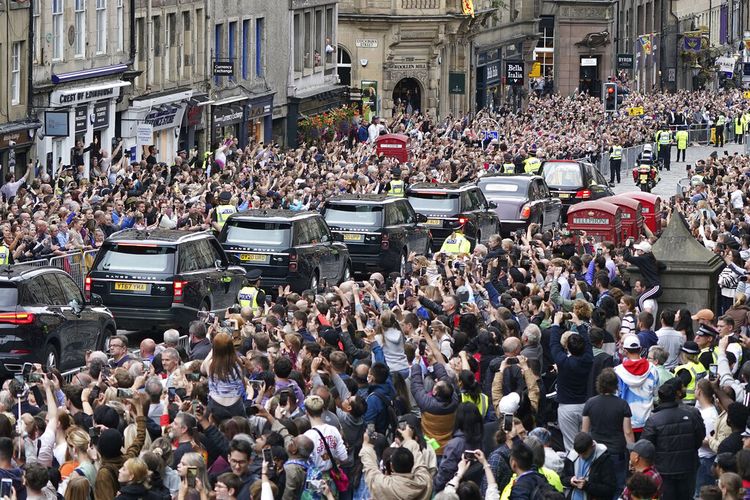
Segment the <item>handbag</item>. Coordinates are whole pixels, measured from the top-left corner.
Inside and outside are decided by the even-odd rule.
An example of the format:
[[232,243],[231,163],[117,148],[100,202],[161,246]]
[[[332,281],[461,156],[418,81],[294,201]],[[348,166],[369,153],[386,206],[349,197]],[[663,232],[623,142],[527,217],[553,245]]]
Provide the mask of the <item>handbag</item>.
[[349,490],[350,483],[349,479],[345,471],[341,468],[339,466],[330,449],[326,439],[322,432],[316,428],[311,428],[318,433],[323,441],[327,453],[332,463],[332,468],[329,472],[332,479],[335,484],[338,491],[341,492]]

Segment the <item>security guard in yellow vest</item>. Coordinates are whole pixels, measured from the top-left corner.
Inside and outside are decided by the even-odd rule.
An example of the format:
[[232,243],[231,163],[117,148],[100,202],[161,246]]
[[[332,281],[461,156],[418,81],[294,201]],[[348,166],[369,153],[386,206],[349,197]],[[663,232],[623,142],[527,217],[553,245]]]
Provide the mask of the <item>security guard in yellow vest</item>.
[[0,244],[0,266],[5,265],[9,265],[11,262],[11,253],[9,248],[4,244]]
[[537,174],[541,166],[541,160],[536,157],[536,151],[533,150],[529,152],[529,156],[523,161],[525,173],[530,174]]
[[252,309],[253,317],[258,316],[265,301],[265,292],[259,287],[261,275],[261,270],[255,269],[247,272],[244,286],[239,290],[238,294],[237,301],[241,308],[248,307]]
[[684,128],[680,128],[675,134],[675,138],[677,150],[677,157],[676,162],[681,162],[680,158],[682,155],[682,162],[686,161],[686,150],[688,146],[689,135],[688,131]]
[[399,179],[395,179],[390,181],[390,185],[387,191],[387,195],[390,197],[404,197],[405,185],[404,181]]
[[734,119],[735,144],[742,144],[742,142],[744,131],[743,117],[738,114]]
[[750,111],[745,111],[742,116],[743,127],[743,131],[746,135],[747,134],[750,128]]
[[724,147],[724,129],[727,122],[727,119],[722,112],[718,117],[715,122],[715,138],[714,143],[715,147]]
[[220,194],[220,204],[214,208],[214,220],[212,224],[214,228],[219,233],[229,217],[237,211],[236,207],[228,203],[231,201],[231,193],[225,191]]
[[516,174],[516,167],[512,160],[512,157],[510,153],[504,153],[504,162],[502,165],[501,172],[507,174]]
[[447,238],[441,247],[440,252],[446,254],[452,255],[469,254],[471,250],[471,246],[470,242],[463,234],[463,227],[459,227]]
[[714,339],[718,337],[718,331],[706,324],[701,324],[697,331],[695,333],[695,341],[698,345],[700,349],[698,360],[704,367],[707,371],[711,364],[717,364],[717,353],[713,347]]
[[662,166],[660,170],[663,168],[669,171],[670,170],[671,152],[672,134],[667,125],[663,125],[661,130],[656,133],[656,137],[658,157],[662,160]]
[[614,186],[615,178],[618,184],[621,182],[621,167],[623,147],[620,144],[619,140],[615,139],[610,149],[609,159],[610,175],[610,184]]
[[697,381],[703,378],[707,375],[707,371],[703,365],[698,360],[700,349],[697,343],[693,341],[686,341],[681,349],[680,358],[683,364],[676,367],[674,371],[675,375],[682,381],[685,391],[684,404],[695,405],[695,389]]
[[488,396],[483,393],[480,393],[478,400],[474,398],[470,394],[462,393],[461,396],[461,402],[464,403],[468,402],[476,405],[479,411],[483,418],[485,418],[489,407],[489,400]]

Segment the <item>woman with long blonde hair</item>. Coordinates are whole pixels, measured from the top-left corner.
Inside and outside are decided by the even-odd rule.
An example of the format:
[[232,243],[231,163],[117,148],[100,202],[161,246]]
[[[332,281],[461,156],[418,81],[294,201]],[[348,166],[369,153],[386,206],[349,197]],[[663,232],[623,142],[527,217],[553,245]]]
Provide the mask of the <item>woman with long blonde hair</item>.
[[115,500],[132,500],[146,498],[148,497],[148,486],[147,482],[149,475],[149,469],[145,462],[139,458],[129,458],[119,470],[118,477],[118,481],[121,486],[119,493]]
[[218,423],[233,416],[245,416],[245,409],[243,401],[246,394],[244,380],[243,367],[234,346],[232,337],[224,332],[220,332],[214,336],[212,343],[212,349],[201,366],[201,371],[208,376],[209,394],[208,408],[211,414]]

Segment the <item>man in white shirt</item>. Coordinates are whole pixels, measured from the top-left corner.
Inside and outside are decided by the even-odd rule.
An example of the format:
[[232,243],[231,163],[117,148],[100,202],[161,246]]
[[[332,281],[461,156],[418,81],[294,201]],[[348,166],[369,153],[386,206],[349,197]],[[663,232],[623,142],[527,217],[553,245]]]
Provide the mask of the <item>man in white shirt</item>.
[[655,332],[658,338],[658,345],[664,349],[668,354],[668,359],[664,366],[670,370],[676,367],[679,363],[679,355],[683,342],[682,334],[674,329],[675,317],[675,312],[670,310],[664,310],[661,315],[661,328]]
[[738,210],[742,210],[744,206],[742,191],[740,189],[736,184],[731,184],[730,187],[731,192],[730,197],[730,201],[733,209]]
[[[305,409],[311,425],[311,429],[305,432],[304,436],[310,439],[314,445],[313,451],[310,457],[314,465],[322,471],[327,471],[333,468],[333,464],[331,459],[335,460],[336,464],[340,464],[347,459],[348,455],[344,442],[340,433],[335,427],[324,423],[322,417],[324,402],[320,396],[313,395],[307,397],[304,401]],[[333,456],[329,456],[328,449]]]
[[11,198],[15,196],[18,190],[27,180],[31,171],[32,164],[30,162],[23,177],[17,181],[15,179],[15,174],[12,172],[7,173],[5,177],[5,184],[0,189],[0,194],[6,203]]

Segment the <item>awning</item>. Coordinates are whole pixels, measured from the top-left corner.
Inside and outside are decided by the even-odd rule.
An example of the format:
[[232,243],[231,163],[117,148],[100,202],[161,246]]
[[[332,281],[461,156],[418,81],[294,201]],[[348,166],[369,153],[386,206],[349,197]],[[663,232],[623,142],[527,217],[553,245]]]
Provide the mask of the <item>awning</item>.
[[52,74],[51,79],[52,83],[59,84],[79,80],[112,75],[125,72],[128,68],[128,64],[119,64],[115,65],[107,66],[59,74]]
[[189,101],[189,104],[193,106],[200,107],[215,103],[215,101],[210,99],[207,94],[203,93],[194,94]]
[[242,95],[240,96],[234,96],[219,100],[214,101],[212,104],[213,107],[223,106],[229,104],[246,100],[249,100],[249,96]]
[[86,102],[119,97],[120,88],[130,86],[131,82],[117,81],[84,87],[55,90],[50,94],[50,106],[70,106]]
[[132,106],[140,108],[151,108],[167,104],[178,104],[182,101],[186,101],[190,100],[193,94],[193,90],[183,90],[185,91],[171,92],[160,92],[149,95],[141,96],[132,100]]

